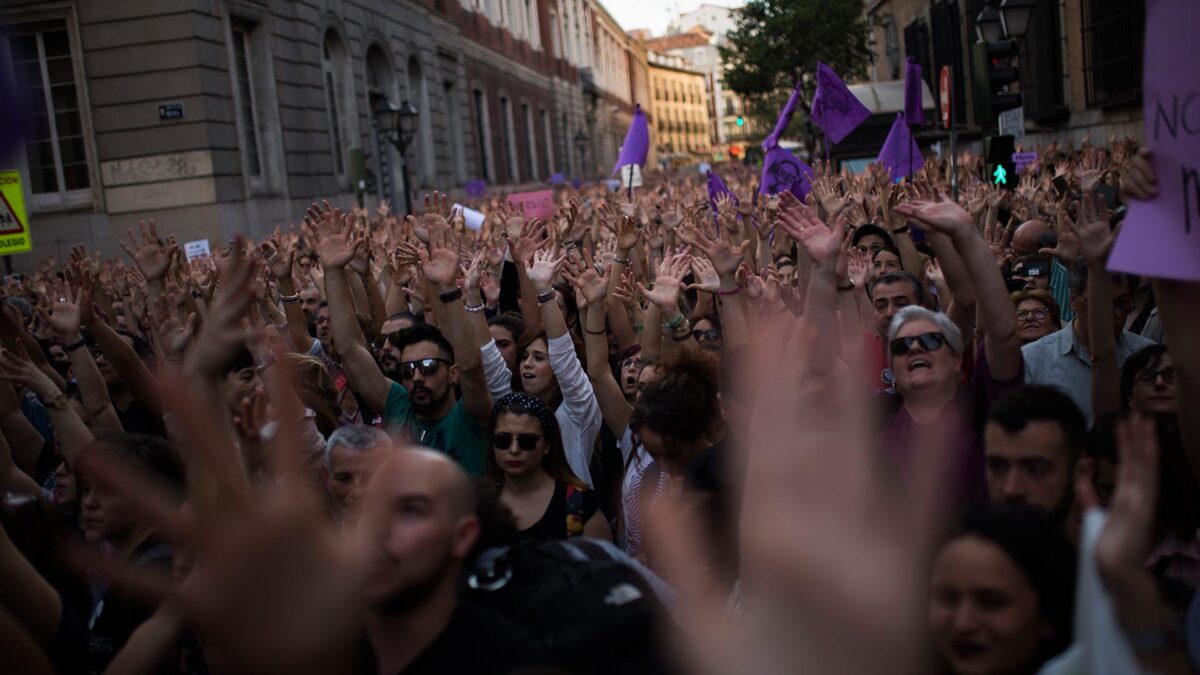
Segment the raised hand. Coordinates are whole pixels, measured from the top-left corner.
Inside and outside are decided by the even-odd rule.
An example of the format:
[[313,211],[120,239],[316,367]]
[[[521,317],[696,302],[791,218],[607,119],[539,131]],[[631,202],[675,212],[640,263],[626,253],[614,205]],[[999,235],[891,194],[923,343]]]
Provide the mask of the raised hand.
[[968,212],[945,195],[941,194],[935,199],[921,199],[897,205],[895,211],[900,214],[924,224],[934,231],[953,237],[975,231],[973,220]]
[[129,246],[124,241],[120,242],[121,248],[135,263],[138,269],[148,282],[152,284],[159,283],[167,273],[173,257],[179,250],[177,246],[166,247],[160,240],[158,235],[155,220],[139,221],[141,240],[139,241],[132,227],[128,229]]
[[85,302],[90,305],[91,297],[85,297],[82,288],[73,293],[66,285],[59,282],[53,292],[58,295],[57,299],[51,303],[51,312],[47,313],[44,309],[39,310],[39,315],[44,322],[62,338],[78,333],[81,325],[81,313],[80,306]]
[[1063,207],[1058,210],[1057,219],[1050,221],[1057,239],[1056,244],[1053,248],[1043,248],[1039,250],[1039,254],[1053,256],[1069,266],[1075,262],[1082,253],[1082,246],[1074,231],[1075,227],[1067,208]]
[[696,282],[686,286],[687,290],[695,290],[714,294],[720,291],[721,283],[720,276],[712,263],[706,257],[693,257],[690,266]]
[[463,282],[463,286],[464,292],[480,289],[481,278],[485,263],[485,251],[479,251],[471,260],[466,269]]
[[592,269],[585,269],[576,274],[565,271],[563,273],[564,278],[574,286],[584,301],[579,309],[581,309],[604,302],[608,292],[609,279],[607,271],[603,276]]
[[845,230],[843,222],[839,220],[832,230],[825,225],[810,207],[792,198],[780,215],[780,226],[794,239],[798,242],[812,261],[818,263],[833,260],[841,251]]
[[1080,203],[1080,219],[1073,221],[1067,217],[1066,223],[1081,246],[1083,254],[1087,262],[1105,264],[1114,240],[1114,236],[1106,215],[1104,201],[1094,192],[1085,192]]
[[847,254],[847,274],[849,279],[855,287],[865,289],[866,281],[871,270],[871,263],[868,256],[854,249]]
[[517,238],[509,237],[509,243],[512,256],[515,263],[528,265],[533,259],[535,253],[549,244],[549,239],[545,238],[546,231],[545,224],[540,221],[526,221],[522,218],[522,224]]
[[628,253],[640,240],[643,233],[637,228],[637,222],[632,218],[628,216],[624,216],[619,222],[616,240],[619,251]]
[[538,251],[534,256],[533,262],[526,264],[526,274],[539,293],[544,293],[552,289],[554,280],[559,273],[566,259],[565,255],[557,255],[557,251]]
[[245,341],[245,332],[241,325],[241,321],[254,300],[251,285],[255,270],[254,262],[243,257],[243,241],[239,236],[221,276],[221,282],[215,294],[207,316],[195,345],[187,355],[186,371],[207,376],[220,375],[233,360]]
[[315,204],[308,209],[305,221],[305,225],[312,240],[316,242],[316,248],[322,267],[338,269],[345,267],[355,255],[357,248],[366,244],[362,238],[352,239],[353,229],[351,225],[351,216],[331,207],[326,201],[324,210]]
[[678,299],[682,286],[682,280],[686,275],[690,265],[689,256],[685,254],[676,254],[663,260],[659,267],[653,289],[648,288],[638,281],[637,288],[648,300],[656,305],[663,311],[664,315],[674,316],[678,311]]
[[295,257],[295,252],[293,247],[283,245],[279,238],[264,240],[259,246],[259,252],[275,280],[290,279],[292,275],[292,268]]

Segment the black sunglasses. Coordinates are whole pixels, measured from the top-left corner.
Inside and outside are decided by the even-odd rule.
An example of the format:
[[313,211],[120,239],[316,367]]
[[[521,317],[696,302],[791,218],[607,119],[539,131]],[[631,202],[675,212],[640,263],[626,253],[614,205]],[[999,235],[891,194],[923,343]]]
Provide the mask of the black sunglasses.
[[714,327],[706,330],[702,330],[696,329],[692,331],[692,335],[695,340],[699,341],[703,338],[705,338],[709,341],[716,341],[720,336],[720,331]]
[[[522,433],[515,436],[518,446],[522,451],[529,452],[536,450],[538,444],[542,436],[530,433]],[[495,449],[500,450],[506,450],[510,448],[514,439],[514,435],[510,433],[496,433],[492,435],[492,443]]]
[[890,343],[890,350],[893,355],[904,355],[909,353],[915,344],[919,342],[926,351],[934,351],[946,345],[946,338],[942,333],[934,332],[929,332],[913,336],[895,338]]
[[1135,383],[1144,386],[1153,386],[1161,375],[1165,385],[1173,385],[1175,380],[1175,369],[1169,366],[1158,370],[1148,369],[1138,372],[1135,377]]
[[430,377],[434,375],[439,371],[441,363],[452,364],[449,360],[438,358],[428,358],[401,363],[399,367],[398,373],[401,380],[407,380],[412,379],[418,368],[424,377]]

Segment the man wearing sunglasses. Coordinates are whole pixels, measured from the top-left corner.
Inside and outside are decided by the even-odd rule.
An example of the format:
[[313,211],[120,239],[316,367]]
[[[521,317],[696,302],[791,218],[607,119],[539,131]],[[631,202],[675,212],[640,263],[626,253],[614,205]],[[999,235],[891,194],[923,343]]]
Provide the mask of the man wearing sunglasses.
[[[467,343],[462,344],[462,331],[450,331],[454,344],[433,325],[418,324],[388,336],[393,348],[399,351],[399,362],[394,370],[398,379],[392,380],[383,373],[368,347],[355,315],[353,300],[344,268],[352,257],[355,246],[350,242],[348,231],[325,233],[319,244],[320,257],[326,271],[326,288],[333,313],[333,336],[352,386],[371,409],[383,411],[384,424],[391,430],[405,429],[416,443],[444,452],[456,460],[469,474],[482,475],[484,468],[484,454],[487,448],[486,429],[491,409],[491,398],[484,380],[480,354],[466,333]],[[461,386],[462,398],[456,399],[455,385]],[[437,306],[435,311],[445,314],[445,307]],[[453,303],[454,298],[441,303]]]

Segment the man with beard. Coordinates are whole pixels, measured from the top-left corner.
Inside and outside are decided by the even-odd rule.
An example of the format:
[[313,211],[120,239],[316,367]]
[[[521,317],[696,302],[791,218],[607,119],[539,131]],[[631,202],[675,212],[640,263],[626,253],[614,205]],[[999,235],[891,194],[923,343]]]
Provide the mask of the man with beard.
[[1022,503],[1038,507],[1050,512],[1060,524],[1066,524],[1074,502],[1073,482],[1076,464],[1087,441],[1087,429],[1083,414],[1070,398],[1056,389],[1046,386],[1023,386],[1007,393],[992,406],[984,431],[986,465],[985,471],[988,494],[991,502]]
[[480,533],[475,489],[467,475],[444,456],[424,450],[409,449],[393,452],[383,461],[369,485],[357,533],[369,565],[366,587],[368,605],[364,623],[366,640],[355,670],[362,673],[497,673],[530,672],[531,667],[553,663],[550,655],[527,634],[493,612],[460,599],[458,590],[464,564]]
[[[343,367],[352,387],[370,409],[383,412],[383,422],[391,430],[404,429],[417,444],[444,452],[459,462],[468,473],[482,476],[485,452],[488,446],[486,430],[491,410],[491,398],[484,379],[480,351],[472,344],[470,335],[455,330],[450,334],[459,342],[455,346],[434,326],[419,324],[391,335],[388,340],[399,353],[395,381],[385,375],[368,348],[356,317],[351,293],[344,268],[353,254],[344,232],[328,234],[321,239],[319,251],[325,274],[334,343],[338,345]],[[455,398],[455,384],[464,392],[461,401]],[[441,304],[453,304],[457,298],[447,298]]]

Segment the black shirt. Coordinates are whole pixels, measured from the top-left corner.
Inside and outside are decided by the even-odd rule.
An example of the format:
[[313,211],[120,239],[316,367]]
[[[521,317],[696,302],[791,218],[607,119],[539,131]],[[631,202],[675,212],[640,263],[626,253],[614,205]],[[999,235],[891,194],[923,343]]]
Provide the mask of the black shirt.
[[574,536],[580,536],[587,521],[594,515],[598,508],[596,494],[592,491],[572,486],[556,480],[555,491],[543,515],[535,524],[519,533],[518,538],[522,540],[564,540]]
[[[443,675],[460,673],[474,675],[511,675],[527,673],[553,672],[554,658],[535,638],[499,614],[460,599],[450,621],[440,635],[401,673],[405,675]],[[379,670],[368,642],[357,672],[374,675]]]
[[[141,601],[119,588],[109,587],[106,581],[97,576],[93,578],[94,605],[91,618],[87,620],[87,646],[89,654],[89,671],[95,673],[102,672],[136,629],[155,612],[156,607]],[[136,548],[130,556],[133,571],[144,574],[170,574],[172,559],[171,548],[160,539],[152,536]]]

